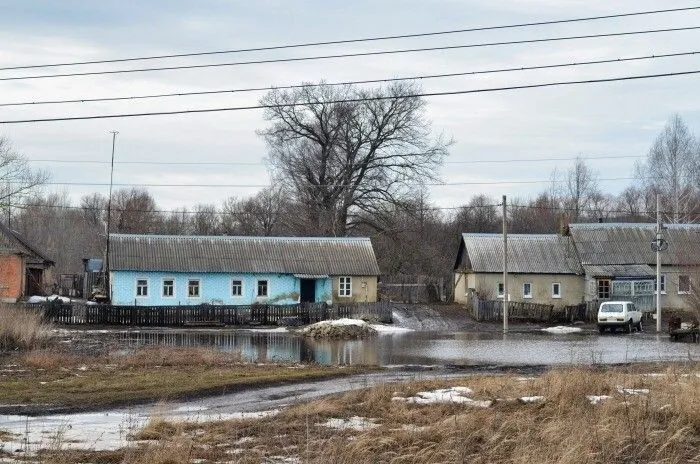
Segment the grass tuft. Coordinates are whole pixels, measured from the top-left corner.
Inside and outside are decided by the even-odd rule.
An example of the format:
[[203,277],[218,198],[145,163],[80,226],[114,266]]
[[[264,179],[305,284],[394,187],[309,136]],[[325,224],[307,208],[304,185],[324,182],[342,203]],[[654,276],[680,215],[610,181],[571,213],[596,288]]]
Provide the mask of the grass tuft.
[[46,346],[50,338],[50,325],[43,320],[41,312],[8,304],[0,304],[0,350],[25,350],[39,347]]

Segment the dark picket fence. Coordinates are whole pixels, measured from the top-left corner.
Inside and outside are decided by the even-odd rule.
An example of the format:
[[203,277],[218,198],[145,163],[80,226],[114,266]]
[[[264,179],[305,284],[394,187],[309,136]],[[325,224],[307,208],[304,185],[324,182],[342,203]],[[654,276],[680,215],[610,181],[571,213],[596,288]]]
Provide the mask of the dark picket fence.
[[259,305],[241,306],[211,305],[173,306],[128,306],[90,305],[82,303],[71,303],[67,304],[49,303],[42,305],[45,317],[55,323],[69,325],[108,325],[131,326],[211,326],[295,324],[307,324],[329,319],[335,319],[344,317],[369,319],[388,323],[392,322],[391,308],[388,302],[364,303],[343,304],[331,306],[324,303],[309,303],[290,305]]
[[[525,302],[516,302],[512,301],[508,303],[508,309],[509,321],[520,322],[547,322],[552,320],[554,315],[554,309],[553,305],[540,304]],[[498,321],[503,319],[503,300],[486,300],[474,297],[472,301],[471,308],[473,317],[478,321],[484,321],[491,322]]]

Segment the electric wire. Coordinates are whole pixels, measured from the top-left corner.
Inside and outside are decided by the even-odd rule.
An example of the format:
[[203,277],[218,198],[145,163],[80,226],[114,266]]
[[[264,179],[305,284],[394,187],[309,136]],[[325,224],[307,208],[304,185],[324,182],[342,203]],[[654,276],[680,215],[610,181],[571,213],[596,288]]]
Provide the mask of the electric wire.
[[536,70],[593,65],[678,57],[698,55],[700,51],[682,52],[598,60],[581,61],[566,63],[513,67],[461,72],[422,75],[379,79],[359,80],[316,84],[312,83],[277,86],[201,91],[167,93],[114,97],[105,97],[70,99],[0,103],[0,107],[27,106],[54,104],[62,104],[85,103],[115,101],[127,101],[162,98],[209,95],[232,93],[243,93],[278,90],[288,90],[304,88],[343,86],[366,84],[376,84],[405,81],[420,81],[434,79],[458,77],[511,72]]
[[310,47],[390,40],[437,36],[493,30],[510,29],[580,22],[659,14],[699,10],[700,6],[685,7],[651,10],[585,17],[513,24],[508,25],[486,26],[431,32],[348,39],[291,44],[235,49],[149,56],[61,63],[0,67],[0,71],[84,65],[154,60],[215,55],[265,51]]
[[424,92],[400,95],[387,95],[365,98],[358,98],[313,102],[294,103],[275,105],[271,104],[230,107],[147,112],[65,117],[10,120],[1,120],[0,124],[16,124],[45,122],[68,121],[141,117],[220,112],[239,111],[259,109],[289,108],[294,107],[316,105],[365,102],[370,101],[394,100],[403,98],[449,96],[480,93],[507,91],[562,86],[648,79],[691,75],[700,73],[700,70],[685,71],[616,77],[612,78],[592,79],[569,81],[562,81],[543,83],[478,89],[437,92]]
[[[481,164],[504,163],[564,161],[576,160],[589,161],[619,159],[633,159],[638,158],[642,155],[610,155],[612,156],[582,157],[584,156],[518,159],[476,160],[450,161],[446,161],[442,164]],[[155,165],[160,166],[164,165],[205,166],[266,166],[270,163],[260,162],[237,162],[215,161],[186,162],[172,161],[127,161],[114,161],[115,165],[119,164],[126,165]],[[33,162],[75,164],[110,164],[110,161],[90,160],[85,159],[73,160],[49,159],[27,159],[28,162]]]
[[243,61],[236,62],[156,67],[65,73],[0,77],[0,81],[10,81],[87,76],[123,74],[131,73],[152,72],[223,67],[263,64],[322,60],[413,53],[499,46],[528,44],[561,41],[614,37],[698,30],[700,26],[689,26],[685,27],[656,29],[609,33],[554,37],[470,44],[390,50],[312,56]]

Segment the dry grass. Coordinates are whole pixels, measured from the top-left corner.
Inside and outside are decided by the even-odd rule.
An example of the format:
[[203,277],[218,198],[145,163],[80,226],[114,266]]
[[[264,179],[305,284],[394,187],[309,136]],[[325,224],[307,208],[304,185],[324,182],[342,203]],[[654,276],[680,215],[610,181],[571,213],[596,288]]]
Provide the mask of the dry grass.
[[49,329],[50,325],[43,321],[42,317],[40,312],[35,311],[7,304],[0,304],[0,350],[14,350],[19,349],[23,350],[30,349],[46,345],[50,337]]
[[240,354],[198,348],[144,348],[127,355],[110,357],[105,355],[90,356],[58,352],[53,350],[36,350],[0,358],[8,368],[6,374],[0,377],[0,404],[51,405],[77,410],[90,409],[224,393],[228,391],[259,385],[324,378],[358,373],[369,369],[311,365],[299,368],[285,364],[249,364],[240,362]]
[[[155,444],[144,444],[122,451],[122,463],[237,462],[242,463],[279,462],[282,457],[310,463],[388,462],[393,463],[553,463],[700,462],[700,364],[670,366],[654,377],[623,368],[600,369],[586,368],[557,369],[531,380],[510,375],[466,377],[462,380],[415,382],[366,389],[287,408],[275,416],[262,419],[213,422],[205,424],[183,423],[171,424],[156,418],[144,431],[146,437],[158,440]],[[450,386],[467,386],[473,390],[471,398],[495,401],[490,408],[478,408],[457,404],[416,405],[392,400],[393,396],[409,396],[418,392]],[[332,418],[349,418],[355,416],[371,419],[380,427],[360,430],[346,429],[338,430],[318,425]],[[524,404],[516,398],[537,395],[547,397],[543,403]],[[595,405],[587,399],[586,395],[610,395],[609,399]],[[622,394],[618,388],[649,389],[647,394]]]

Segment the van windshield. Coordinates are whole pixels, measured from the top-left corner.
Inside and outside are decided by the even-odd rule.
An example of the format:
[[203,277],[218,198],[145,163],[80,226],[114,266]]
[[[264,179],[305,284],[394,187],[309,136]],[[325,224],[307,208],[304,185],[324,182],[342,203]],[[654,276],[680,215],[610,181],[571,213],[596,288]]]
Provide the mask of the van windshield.
[[600,310],[602,312],[608,312],[610,313],[623,312],[623,305],[624,304],[621,303],[617,304],[603,304]]

